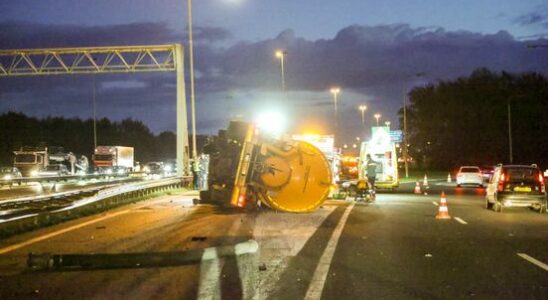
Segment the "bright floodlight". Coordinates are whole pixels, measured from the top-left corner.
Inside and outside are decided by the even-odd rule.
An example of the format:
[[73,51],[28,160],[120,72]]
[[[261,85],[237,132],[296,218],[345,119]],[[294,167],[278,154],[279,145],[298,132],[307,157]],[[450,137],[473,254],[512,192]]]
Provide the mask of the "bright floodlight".
[[340,88],[336,87],[334,87],[330,89],[330,92],[334,94],[338,94],[340,92]]
[[274,135],[278,135],[283,133],[286,125],[286,121],[284,115],[279,112],[273,111],[269,111],[271,112],[266,112],[262,113],[257,117],[256,121],[257,127],[266,133]]
[[275,53],[276,57],[278,58],[282,58],[284,54],[285,53],[281,50],[277,50]]
[[365,105],[360,105],[359,108],[359,110],[363,112],[363,111],[367,110],[367,106]]

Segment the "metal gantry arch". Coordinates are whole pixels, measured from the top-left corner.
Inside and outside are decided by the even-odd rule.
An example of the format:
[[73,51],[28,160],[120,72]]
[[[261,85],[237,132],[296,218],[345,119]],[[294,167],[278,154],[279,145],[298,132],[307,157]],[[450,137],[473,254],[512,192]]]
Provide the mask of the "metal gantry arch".
[[184,171],[189,171],[189,156],[186,99],[184,76],[184,58],[183,48],[179,43],[169,45],[123,46],[65,48],[27,49],[0,50],[0,77],[58,75],[93,74],[117,73],[176,72],[176,83],[177,147],[177,176],[183,176]]

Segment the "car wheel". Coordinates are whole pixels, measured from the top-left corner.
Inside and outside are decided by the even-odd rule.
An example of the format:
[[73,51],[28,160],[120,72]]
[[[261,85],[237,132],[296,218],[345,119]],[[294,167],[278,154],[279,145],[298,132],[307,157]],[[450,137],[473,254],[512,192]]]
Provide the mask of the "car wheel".
[[460,188],[462,186],[459,184],[457,184],[457,187]]
[[481,184],[480,183],[479,188],[484,188],[484,186],[485,185]]

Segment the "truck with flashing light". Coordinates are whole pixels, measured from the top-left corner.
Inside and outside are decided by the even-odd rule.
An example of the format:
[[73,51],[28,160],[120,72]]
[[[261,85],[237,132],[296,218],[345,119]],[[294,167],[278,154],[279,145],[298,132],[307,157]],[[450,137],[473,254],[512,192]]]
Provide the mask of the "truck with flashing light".
[[392,140],[390,130],[387,126],[377,126],[372,128],[372,138],[368,141],[362,143],[360,151],[359,172],[360,179],[365,178],[366,176],[366,158],[369,153],[377,165],[376,170],[376,178],[375,187],[379,189],[393,189],[399,186],[398,161],[396,143]]
[[118,146],[97,146],[94,151],[93,160],[93,164],[96,170],[101,173],[111,173],[115,172],[120,173],[127,173],[133,169],[134,161],[134,147]]

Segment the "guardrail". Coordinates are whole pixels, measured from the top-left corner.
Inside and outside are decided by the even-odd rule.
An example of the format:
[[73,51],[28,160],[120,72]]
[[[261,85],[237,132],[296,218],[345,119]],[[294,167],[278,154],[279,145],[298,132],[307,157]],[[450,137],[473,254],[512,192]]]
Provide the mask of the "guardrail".
[[27,177],[7,179],[0,179],[0,186],[5,185],[11,185],[24,183],[35,182],[41,183],[44,182],[56,182],[74,180],[85,180],[105,178],[114,178],[127,177],[133,175],[142,175],[142,172],[134,172],[136,173],[116,174],[90,174],[74,175],[54,176],[32,177]]
[[[112,187],[104,188],[98,191],[92,196],[87,197],[74,201],[69,205],[62,208],[44,212],[32,213],[3,220],[0,220],[0,237],[6,236],[34,229],[39,227],[46,226],[107,210],[124,204],[149,198],[168,191],[168,190],[185,187],[192,182],[192,177],[183,177],[181,178],[172,178],[154,181],[134,183]],[[27,201],[39,201],[30,199]],[[66,195],[65,197],[74,196],[72,195]]]

